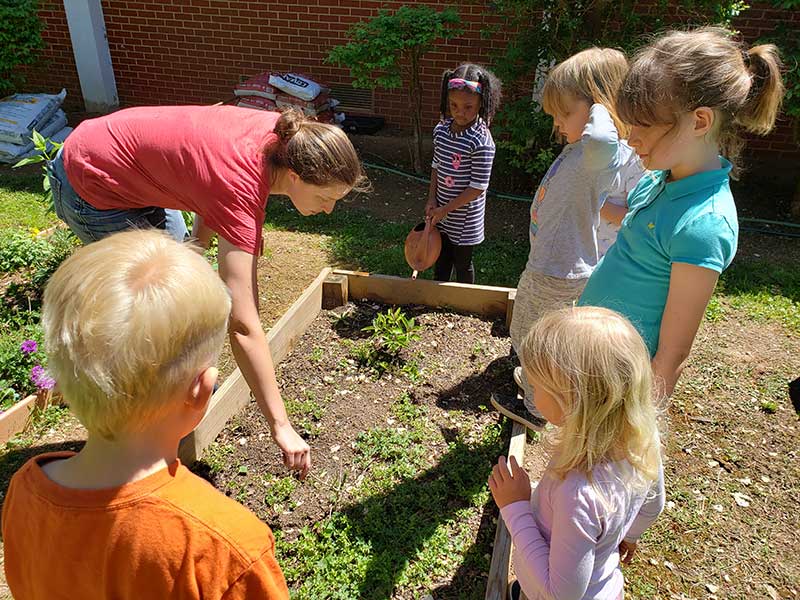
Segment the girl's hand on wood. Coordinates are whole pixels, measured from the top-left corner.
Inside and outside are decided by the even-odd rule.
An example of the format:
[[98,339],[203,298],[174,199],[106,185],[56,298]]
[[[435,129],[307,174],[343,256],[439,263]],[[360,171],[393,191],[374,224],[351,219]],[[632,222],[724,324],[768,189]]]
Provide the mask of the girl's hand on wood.
[[530,501],[531,495],[531,488],[529,476],[518,464],[514,456],[510,457],[508,464],[505,457],[501,456],[497,465],[493,467],[489,480],[490,491],[496,503],[501,508],[516,501]]

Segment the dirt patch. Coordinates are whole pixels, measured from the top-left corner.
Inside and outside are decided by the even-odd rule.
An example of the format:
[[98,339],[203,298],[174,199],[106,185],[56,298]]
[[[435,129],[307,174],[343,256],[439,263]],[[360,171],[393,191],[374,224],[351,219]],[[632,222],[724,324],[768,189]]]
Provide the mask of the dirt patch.
[[[263,326],[266,332],[276,322],[317,276],[322,269],[328,265],[328,257],[324,248],[325,236],[296,232],[274,230],[264,231],[265,249],[264,255],[259,260],[257,272],[260,304],[259,309]],[[227,338],[218,364],[221,382],[238,367],[232,354],[229,342]]]
[[[418,306],[405,309],[421,326],[420,339],[403,352],[407,369],[378,376],[356,358],[368,334],[362,331],[385,306],[360,302],[350,306],[343,319],[341,310],[324,311],[277,370],[281,390],[296,426],[309,440],[313,450],[313,473],[303,485],[290,477],[282,465],[264,419],[254,404],[230,421],[200,465],[199,472],[226,493],[247,505],[279,534],[278,551],[291,587],[302,597],[314,597],[301,566],[301,549],[309,543],[308,528],[330,519],[343,519],[355,542],[370,546],[373,561],[384,565],[381,571],[358,580],[356,598],[406,598],[436,588],[435,598],[481,596],[486,579],[497,510],[488,498],[486,480],[493,460],[507,448],[507,430],[501,438],[497,414],[488,407],[492,390],[509,393],[513,385],[509,338],[503,324]],[[441,528],[453,534],[453,547],[438,549],[435,540]],[[431,569],[417,575],[419,554],[428,551]],[[379,511],[371,519],[382,519],[380,527],[370,527],[371,511]]]
[[798,459],[798,419],[787,396],[787,383],[800,375],[800,342],[777,324],[751,322],[745,314],[731,310],[725,321],[703,325],[692,352],[692,358],[676,390],[669,410],[665,468],[667,509],[645,536],[636,564],[625,572],[633,595],[644,598],[796,598],[800,589],[800,512],[796,509],[800,466]]

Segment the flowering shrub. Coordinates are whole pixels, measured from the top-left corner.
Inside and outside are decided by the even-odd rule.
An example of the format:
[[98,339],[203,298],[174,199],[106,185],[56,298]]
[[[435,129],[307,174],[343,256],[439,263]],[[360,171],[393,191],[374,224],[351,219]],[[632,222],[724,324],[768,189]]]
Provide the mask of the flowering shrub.
[[42,329],[37,325],[26,325],[14,332],[9,332],[0,337],[0,410],[5,410],[22,398],[39,390],[48,390],[53,389],[55,382],[45,370],[46,358],[40,344]]

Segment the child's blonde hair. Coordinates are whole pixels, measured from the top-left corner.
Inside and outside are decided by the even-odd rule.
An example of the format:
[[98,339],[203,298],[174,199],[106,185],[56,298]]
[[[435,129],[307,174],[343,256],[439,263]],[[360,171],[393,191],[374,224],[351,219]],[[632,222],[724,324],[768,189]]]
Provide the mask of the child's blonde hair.
[[713,133],[722,153],[734,164],[743,144],[738,133],[739,128],[761,135],[769,133],[774,126],[784,93],[778,48],[771,44],[758,45],[747,50],[733,38],[731,32],[719,27],[705,27],[690,31],[670,31],[638,52],[634,59],[617,101],[618,112],[625,121],[634,125],[676,125],[680,114],[702,107],[713,109],[716,117]]
[[644,487],[658,477],[660,461],[660,441],[658,431],[657,412],[652,399],[652,378],[649,352],[640,335],[626,319],[616,312],[601,307],[577,307],[550,312],[537,321],[523,342],[521,361],[528,377],[551,394],[564,413],[563,423],[557,429],[552,440],[554,455],[549,469],[562,479],[572,470],[577,470],[590,477],[594,467],[603,462],[626,459],[635,471],[635,481]]
[[66,400],[88,431],[112,440],[119,434],[140,431],[160,417],[175,393],[188,386],[203,369],[215,364],[226,332],[231,303],[227,289],[202,255],[191,246],[179,244],[162,232],[151,230],[118,233],[80,249],[64,262],[50,279],[44,294],[43,324],[49,368]]
[[574,55],[555,66],[548,74],[544,85],[542,106],[549,115],[557,114],[566,115],[568,111],[565,102],[570,97],[577,100],[584,100],[590,104],[602,104],[610,113],[620,137],[627,138],[630,129],[617,114],[616,105],[617,96],[627,73],[629,67],[627,59],[621,51],[615,49],[592,47]]

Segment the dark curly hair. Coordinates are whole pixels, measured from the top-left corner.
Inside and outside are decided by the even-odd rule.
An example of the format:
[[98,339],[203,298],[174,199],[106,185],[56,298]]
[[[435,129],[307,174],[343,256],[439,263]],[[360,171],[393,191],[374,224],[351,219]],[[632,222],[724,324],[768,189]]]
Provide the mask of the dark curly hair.
[[501,82],[493,73],[483,66],[470,63],[460,64],[456,69],[445,71],[442,77],[440,109],[440,114],[443,119],[448,115],[448,82],[454,78],[459,78],[480,83],[482,89],[481,94],[481,106],[478,115],[490,124],[499,106],[501,97]]

